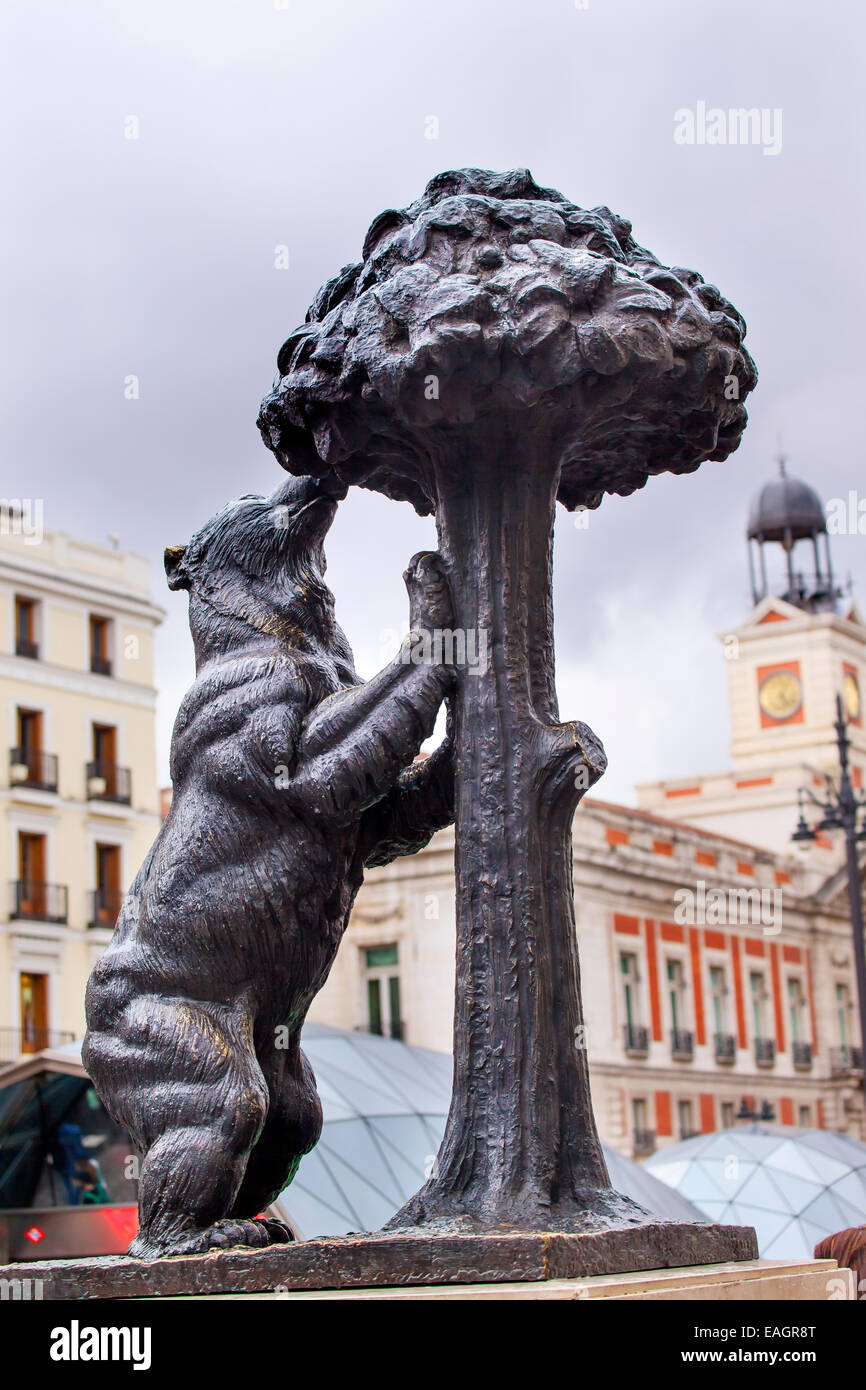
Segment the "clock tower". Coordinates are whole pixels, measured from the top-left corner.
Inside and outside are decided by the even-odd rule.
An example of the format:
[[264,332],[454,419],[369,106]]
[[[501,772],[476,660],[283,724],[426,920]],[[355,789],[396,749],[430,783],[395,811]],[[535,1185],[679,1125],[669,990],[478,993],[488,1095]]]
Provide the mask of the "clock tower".
[[[816,492],[803,482],[788,476],[782,461],[779,477],[766,484],[752,502],[747,531],[753,608],[741,625],[722,636],[728,681],[731,724],[731,770],[727,772],[638,786],[638,805],[779,851],[789,851],[798,813],[798,790],[805,785],[820,793],[825,776],[836,773],[838,759],[834,727],[836,694],[841,692],[849,725],[854,786],[863,787],[866,764],[866,735],[862,705],[866,666],[866,624],[855,604],[844,601],[834,581],[824,508]],[[842,846],[820,836],[812,855],[829,870],[835,867]]]

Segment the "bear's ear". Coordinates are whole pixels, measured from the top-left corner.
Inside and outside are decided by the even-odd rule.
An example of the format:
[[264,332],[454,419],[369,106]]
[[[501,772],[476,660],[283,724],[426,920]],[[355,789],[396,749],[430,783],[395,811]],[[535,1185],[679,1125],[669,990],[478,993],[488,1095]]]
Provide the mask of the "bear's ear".
[[181,589],[190,589],[190,578],[183,566],[183,561],[187,547],[181,545],[167,546],[164,553],[164,563],[169,589],[173,591]]

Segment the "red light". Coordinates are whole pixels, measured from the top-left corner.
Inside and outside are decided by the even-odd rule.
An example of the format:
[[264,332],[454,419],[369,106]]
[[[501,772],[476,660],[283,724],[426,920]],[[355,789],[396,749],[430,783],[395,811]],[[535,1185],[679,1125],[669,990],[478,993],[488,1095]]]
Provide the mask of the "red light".
[[40,1228],[34,1226],[25,1232],[25,1238],[36,1245],[38,1243],[44,1238],[45,1234]]

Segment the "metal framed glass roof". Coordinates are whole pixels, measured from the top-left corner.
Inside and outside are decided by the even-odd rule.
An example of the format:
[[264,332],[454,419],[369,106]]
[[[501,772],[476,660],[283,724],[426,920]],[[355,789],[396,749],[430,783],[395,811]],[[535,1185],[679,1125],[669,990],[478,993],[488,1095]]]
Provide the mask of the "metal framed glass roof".
[[866,1145],[836,1132],[756,1123],[697,1137],[659,1151],[646,1161],[648,1170],[696,1205],[706,1218],[726,1224],[754,1225],[762,1258],[810,1258],[817,1241],[840,1230],[866,1223]]
[[[376,1229],[384,1223],[419,1189],[432,1169],[444,1130],[452,1089],[452,1057],[362,1032],[352,1032],[310,1023],[303,1030],[302,1046],[314,1070],[324,1112],[323,1132],[317,1147],[303,1159],[295,1179],[276,1202],[304,1238]],[[690,1221],[703,1219],[685,1195],[672,1191],[637,1164],[606,1147],[605,1154],[613,1185],[659,1217]]]

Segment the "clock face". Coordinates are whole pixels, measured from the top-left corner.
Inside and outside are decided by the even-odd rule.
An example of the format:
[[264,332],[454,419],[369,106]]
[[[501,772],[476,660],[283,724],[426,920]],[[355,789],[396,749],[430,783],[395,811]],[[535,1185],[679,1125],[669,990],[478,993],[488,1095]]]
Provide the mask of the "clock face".
[[859,684],[855,675],[850,672],[845,672],[843,680],[843,699],[849,719],[856,720],[860,718],[861,712],[861,698]]
[[761,709],[771,719],[781,721],[791,718],[799,709],[802,703],[802,690],[799,678],[791,671],[777,671],[766,677],[759,687],[759,701]]

